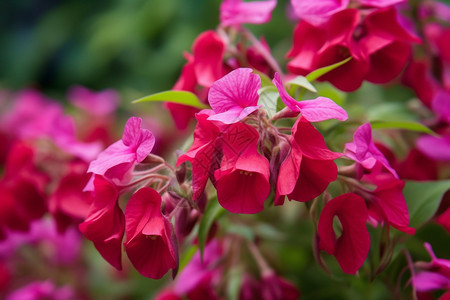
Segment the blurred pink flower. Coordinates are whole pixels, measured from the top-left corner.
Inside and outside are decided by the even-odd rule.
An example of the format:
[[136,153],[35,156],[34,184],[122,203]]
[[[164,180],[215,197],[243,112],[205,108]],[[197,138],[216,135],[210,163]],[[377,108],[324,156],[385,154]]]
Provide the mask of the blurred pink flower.
[[14,291],[6,296],[6,300],[40,300],[44,299],[61,300],[71,300],[76,298],[75,294],[73,290],[70,286],[56,287],[53,282],[49,281],[45,281],[41,282],[36,281],[29,284]]
[[415,266],[421,269],[420,271],[415,274],[412,279],[412,284],[416,290],[422,292],[435,290],[440,289],[446,290],[450,289],[450,260],[438,258],[435,255],[430,244],[428,243],[423,243],[426,249],[430,255],[432,260],[428,263],[423,262],[419,262],[415,263]]
[[277,0],[254,1],[246,2],[242,0],[223,0],[223,1],[220,7],[220,20],[222,26],[238,26],[242,24],[262,24],[270,21],[271,17],[271,13],[277,4]]
[[73,86],[69,91],[67,96],[70,102],[75,106],[95,116],[106,116],[111,114],[117,109],[119,102],[119,96],[117,92],[112,89],[108,89],[97,92],[92,91],[82,86]]

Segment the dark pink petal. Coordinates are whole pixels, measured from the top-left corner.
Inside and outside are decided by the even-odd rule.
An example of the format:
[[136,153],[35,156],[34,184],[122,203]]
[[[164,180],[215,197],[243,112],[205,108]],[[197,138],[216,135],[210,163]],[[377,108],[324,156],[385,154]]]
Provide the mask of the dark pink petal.
[[333,160],[342,156],[342,154],[330,151],[326,145],[323,137],[306,118],[300,117],[296,122],[293,127],[292,131],[292,135],[297,143],[301,149],[303,155],[308,156],[309,158],[321,160]]
[[176,242],[173,238],[172,226],[167,218],[162,215],[161,210],[161,196],[154,190],[145,186],[132,195],[125,209],[126,235],[125,249],[130,260],[135,268],[144,276],[155,279],[159,279],[171,269],[176,270],[178,266],[178,254],[176,248]]
[[428,135],[420,137],[417,141],[417,146],[419,150],[429,157],[436,160],[441,161],[450,161],[450,134],[447,134],[441,137],[437,137]]
[[197,199],[202,194],[207,182],[210,172],[212,162],[217,159],[216,155],[215,140],[219,136],[220,132],[219,128],[212,122],[207,120],[208,115],[200,114],[196,114],[197,124],[194,133],[194,142],[190,149],[178,159],[177,166],[186,161],[190,161],[193,167],[193,172],[192,176],[193,182],[193,199]]
[[370,69],[365,78],[367,81],[379,84],[382,83],[386,83],[390,81],[396,77],[403,70],[405,65],[411,56],[411,47],[408,43],[396,41],[379,50],[375,52],[370,55]]
[[294,58],[288,64],[288,70],[294,74],[305,75],[316,68],[314,64],[314,59],[318,51],[326,41],[327,31],[320,27],[316,27],[304,21],[300,21],[294,30],[293,45],[287,55],[290,58]]
[[450,92],[442,90],[441,90],[436,93],[432,103],[432,108],[436,115],[449,124],[450,124]]
[[220,20],[222,26],[229,26],[234,25],[238,26],[245,23],[250,24],[262,24],[268,22],[271,18],[271,12],[275,7],[278,1],[274,0],[258,1],[244,2],[241,0],[224,0],[220,7]]
[[262,211],[264,207],[264,203],[270,192],[270,187],[269,178],[270,174],[269,163],[267,159],[259,154],[256,150],[256,142],[248,146],[246,150],[239,155],[233,168],[225,170],[217,170],[215,174],[216,180],[216,185],[218,201],[223,207],[231,212],[236,213],[254,214]]
[[273,273],[263,274],[261,285],[260,289],[261,287],[262,300],[272,300],[276,299],[293,300],[297,300],[300,296],[300,292],[296,286],[292,283],[285,279],[276,275],[277,274]]
[[[318,233],[320,241],[320,249],[324,250],[329,254],[335,256],[343,271],[348,274],[355,274],[364,262],[368,254],[370,247],[370,237],[366,227],[366,222],[368,214],[364,200],[358,195],[351,193],[347,193],[333,199],[327,203],[321,213],[318,225]],[[342,226],[342,234],[336,240],[336,234],[333,228],[333,220],[336,215]]]
[[125,228],[125,222],[123,213],[118,204],[118,192],[114,185],[97,175],[94,180],[95,191],[94,198],[87,217],[84,222],[79,225],[79,229],[83,233],[85,237],[93,242],[96,248],[106,261],[107,261],[118,270],[122,270],[121,259],[121,252],[122,240]]
[[303,156],[298,180],[293,191],[287,195],[290,200],[294,200],[302,202],[310,201],[324,192],[328,185],[337,178],[337,168],[335,163],[330,160],[314,160],[307,157]]
[[[261,85],[260,77],[252,72],[252,69],[248,68],[240,68],[231,72],[222,78],[213,83],[209,91],[208,100],[215,114],[230,112],[234,116],[238,116],[238,121],[252,112],[256,109],[259,96],[257,92]],[[229,120],[229,116],[223,119]]]
[[291,150],[282,163],[279,170],[277,181],[277,194],[282,195],[287,195],[291,193],[294,189],[298,179],[300,175],[300,168],[302,160],[302,154],[301,150],[297,144],[291,138]]
[[192,48],[195,75],[199,84],[204,87],[210,87],[213,83],[215,81],[224,75],[223,64],[223,56],[225,52],[225,43],[215,31],[209,30],[199,35],[195,41]]
[[450,233],[450,207],[449,207],[436,219],[436,222],[442,226]]
[[404,182],[395,178],[390,175],[386,179],[380,180],[375,176],[366,175],[366,179],[373,177],[370,182],[377,185],[376,189],[373,193],[375,199],[373,201],[369,201],[369,210],[373,211],[381,217],[380,221],[384,221],[401,231],[410,234],[416,233],[414,228],[409,227],[409,217],[408,208],[402,192],[405,184]]
[[291,0],[291,4],[294,9],[296,15],[301,19],[305,20],[314,25],[318,25],[327,21],[333,14],[346,8],[349,4],[349,0],[315,0]]
[[431,74],[431,69],[427,62],[421,61],[412,61],[406,68],[402,78],[402,83],[407,86],[413,89],[417,96],[426,106],[431,107],[432,101],[436,92],[438,89],[439,83],[435,80]]

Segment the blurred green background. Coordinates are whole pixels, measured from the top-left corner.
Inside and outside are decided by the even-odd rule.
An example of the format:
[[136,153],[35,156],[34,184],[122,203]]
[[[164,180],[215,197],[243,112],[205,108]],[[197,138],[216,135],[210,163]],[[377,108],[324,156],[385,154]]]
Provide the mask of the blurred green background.
[[[189,51],[196,36],[203,31],[216,28],[219,22],[219,12],[220,0],[105,0],[101,1],[57,0],[2,0],[0,6],[0,87],[15,90],[27,87],[34,87],[53,97],[61,99],[68,87],[74,84],[80,84],[92,89],[116,88],[120,91],[131,90],[144,94],[170,89],[176,80],[184,62],[183,51]],[[279,2],[271,22],[260,26],[250,26],[256,35],[265,34],[270,45],[276,45],[275,54],[282,59],[289,48],[293,26],[286,19],[285,13],[287,0]]]

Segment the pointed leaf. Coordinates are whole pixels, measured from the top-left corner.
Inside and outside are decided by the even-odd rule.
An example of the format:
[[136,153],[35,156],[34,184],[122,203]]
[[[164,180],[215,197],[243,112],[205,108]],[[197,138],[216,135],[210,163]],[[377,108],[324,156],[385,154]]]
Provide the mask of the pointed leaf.
[[371,121],[372,129],[376,130],[377,129],[383,129],[387,128],[394,129],[403,129],[413,131],[422,132],[427,133],[433,135],[437,135],[432,130],[425,126],[417,122],[409,121],[387,121],[389,122],[381,121]]
[[306,77],[302,76],[297,76],[297,77],[287,82],[287,84],[291,84],[299,86],[304,88],[312,92],[317,93],[317,91],[315,87],[310,83]]
[[208,106],[202,103],[195,94],[187,91],[174,91],[166,91],[150,95],[133,101],[133,103],[150,102],[168,102],[181,104],[197,108],[202,109],[208,108]]
[[450,189],[450,180],[444,180],[442,181],[430,181],[426,182],[422,181],[421,182],[415,181],[407,181],[403,191],[404,196],[409,210],[410,220],[410,227],[418,228],[430,219],[434,215],[438,208],[444,193]]
[[323,67],[316,70],[315,70],[307,75],[306,74],[306,79],[310,82],[312,82],[316,80],[318,78],[335,69],[346,63],[352,59],[352,57],[350,57],[342,61],[329,66]]

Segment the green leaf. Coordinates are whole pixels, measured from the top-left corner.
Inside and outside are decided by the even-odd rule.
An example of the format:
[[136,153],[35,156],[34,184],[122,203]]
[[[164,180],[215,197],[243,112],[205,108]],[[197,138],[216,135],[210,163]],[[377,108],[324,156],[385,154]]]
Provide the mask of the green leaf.
[[329,66],[323,67],[313,71],[307,75],[306,74],[306,79],[310,82],[312,82],[316,80],[318,78],[335,69],[339,67],[347,62],[353,58],[351,57],[348,58],[342,61]]
[[227,299],[234,300],[238,300],[242,284],[243,275],[243,271],[239,268],[236,267],[232,269],[231,270],[229,274],[229,278],[226,291],[227,297]]
[[263,88],[269,86],[274,86],[271,79],[265,74],[261,72],[254,70],[253,69],[253,73],[257,74],[260,77],[261,81],[261,87]]
[[263,105],[264,109],[267,111],[269,118],[271,118],[276,114],[277,110],[277,101],[279,97],[279,95],[278,91],[275,86],[271,85],[273,86],[267,86],[262,88],[258,90],[259,96],[259,103]]
[[166,91],[150,95],[133,101],[133,103],[150,102],[168,102],[186,105],[202,109],[208,108],[208,106],[202,103],[195,94],[187,91],[177,91],[169,90],[171,91]]
[[410,226],[416,228],[420,227],[430,219],[434,215],[438,208],[444,193],[450,189],[450,180],[444,180],[442,181],[407,181],[403,191],[404,196],[408,207],[410,219]]
[[225,211],[218,202],[216,198],[209,201],[202,216],[199,227],[198,237],[198,241],[201,255],[202,260],[203,258],[203,253],[207,238],[210,228],[214,221],[222,215]]
[[312,92],[317,93],[317,91],[315,87],[310,83],[306,77],[302,76],[298,76],[286,83],[291,84],[299,86],[304,88]]
[[395,129],[403,129],[413,131],[422,132],[427,133],[432,135],[436,135],[432,130],[425,126],[417,122],[409,121],[370,121],[373,130],[380,129],[384,129],[388,128]]
[[179,266],[178,273],[182,273],[181,272],[184,268],[190,261],[198,249],[198,246],[196,245],[192,245],[192,246],[187,249],[187,250],[182,252],[183,254],[180,261]]

